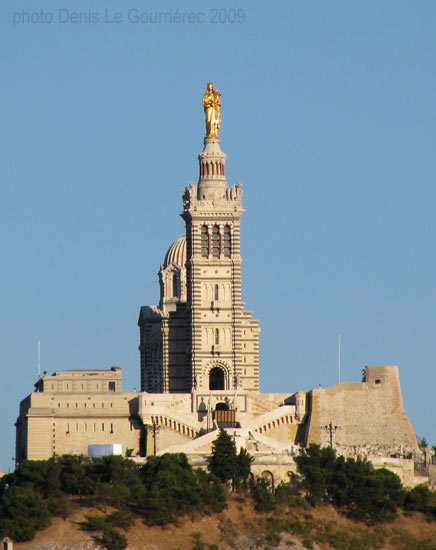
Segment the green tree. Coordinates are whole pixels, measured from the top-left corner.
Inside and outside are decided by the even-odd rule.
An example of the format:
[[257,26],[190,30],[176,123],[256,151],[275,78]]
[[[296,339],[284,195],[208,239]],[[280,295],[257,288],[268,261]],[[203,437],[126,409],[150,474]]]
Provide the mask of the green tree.
[[237,456],[237,466],[236,473],[233,480],[236,487],[247,487],[247,482],[251,473],[251,465],[255,458],[251,456],[246,449],[241,447],[239,454]]
[[428,443],[425,437],[422,437],[419,441],[419,447],[422,449],[424,449],[428,447]]
[[252,479],[250,485],[250,493],[252,497],[255,502],[255,510],[258,512],[264,512],[273,511],[276,506],[276,501],[268,480],[262,477],[257,477],[256,479]]
[[57,460],[61,468],[60,478],[62,490],[68,494],[73,495],[88,495],[93,493],[95,485],[95,482],[90,471],[91,461],[87,457],[72,455],[61,455]]
[[385,469],[374,470],[371,463],[358,459],[336,457],[335,451],[329,447],[322,448],[318,445],[311,444],[307,449],[302,449],[296,460],[299,470],[303,477],[302,485],[306,492],[307,500],[313,505],[322,502],[329,502],[342,509],[347,515],[356,519],[370,523],[389,520],[395,517],[397,507],[403,504],[404,496],[404,491],[397,475]]
[[0,538],[7,536],[18,542],[29,540],[33,539],[37,530],[48,526],[51,522],[51,515],[47,504],[39,494],[27,487],[22,487],[15,485],[5,491],[0,504]]
[[436,517],[436,493],[430,490],[427,485],[419,484],[412,489],[405,495],[404,506],[407,510],[412,510],[430,514],[431,515]]
[[167,454],[150,457],[140,471],[141,476],[144,482],[146,496],[137,500],[135,508],[137,512],[144,516],[146,524],[159,525],[176,521],[178,517],[194,509],[208,511],[217,507],[223,507],[223,489],[214,477],[206,473],[205,476],[194,471],[188,462],[186,455],[180,454]]
[[217,439],[212,442],[212,455],[210,467],[213,474],[217,476],[223,483],[227,483],[229,480],[233,480],[236,476],[238,472],[238,457],[234,440],[227,432],[227,431],[221,428]]
[[215,513],[220,512],[226,507],[226,492],[225,488],[219,479],[214,475],[205,471],[201,468],[195,469],[195,474],[203,504],[206,508],[206,511]]
[[31,488],[45,498],[61,493],[61,486],[60,477],[61,469],[59,464],[53,458],[48,460],[39,460],[35,461],[27,460],[22,461],[18,466],[15,472],[15,484]]

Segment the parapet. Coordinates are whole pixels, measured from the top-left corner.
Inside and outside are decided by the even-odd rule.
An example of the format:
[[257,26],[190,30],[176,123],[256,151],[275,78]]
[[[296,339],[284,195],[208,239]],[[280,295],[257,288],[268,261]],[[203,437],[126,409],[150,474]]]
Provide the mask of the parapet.
[[51,375],[45,375],[35,383],[35,391],[49,393],[94,393],[121,392],[122,388],[122,370],[119,366],[114,366],[109,369],[77,369],[56,371]]

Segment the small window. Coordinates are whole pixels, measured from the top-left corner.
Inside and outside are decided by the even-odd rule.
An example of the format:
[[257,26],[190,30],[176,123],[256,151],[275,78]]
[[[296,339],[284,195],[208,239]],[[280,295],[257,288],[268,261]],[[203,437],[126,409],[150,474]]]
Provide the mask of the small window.
[[201,228],[201,251],[202,257],[208,257],[209,251],[209,240],[208,229],[206,225],[202,225]]
[[218,258],[220,254],[220,240],[219,227],[216,225],[213,226],[212,235],[212,256]]
[[224,228],[224,235],[223,252],[225,257],[231,257],[231,231],[230,226],[226,225]]
[[381,380],[379,379],[375,379],[375,384],[381,384]]
[[174,298],[178,297],[179,293],[178,292],[178,277],[176,273],[173,273],[172,280],[172,294]]
[[219,330],[217,327],[215,330],[215,344],[218,345],[219,345],[220,341],[220,337]]
[[219,300],[219,288],[218,284],[215,284],[214,293],[214,298],[215,300]]

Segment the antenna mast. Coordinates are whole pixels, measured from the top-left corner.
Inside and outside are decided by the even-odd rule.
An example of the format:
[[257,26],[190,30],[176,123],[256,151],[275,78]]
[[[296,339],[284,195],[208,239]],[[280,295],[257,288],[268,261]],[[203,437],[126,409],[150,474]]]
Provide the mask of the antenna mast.
[[39,338],[37,343],[38,355],[38,379],[40,379],[41,372],[40,355],[40,340]]

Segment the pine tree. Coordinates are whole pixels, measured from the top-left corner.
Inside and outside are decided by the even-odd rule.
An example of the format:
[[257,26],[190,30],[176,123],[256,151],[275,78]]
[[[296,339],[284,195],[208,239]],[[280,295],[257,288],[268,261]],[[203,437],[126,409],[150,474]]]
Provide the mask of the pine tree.
[[231,436],[223,429],[221,429],[217,439],[212,442],[212,452],[211,469],[213,474],[215,475],[224,483],[234,479],[238,473],[238,457],[235,443]]

